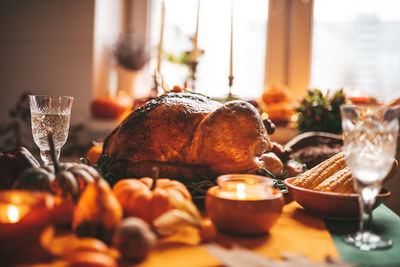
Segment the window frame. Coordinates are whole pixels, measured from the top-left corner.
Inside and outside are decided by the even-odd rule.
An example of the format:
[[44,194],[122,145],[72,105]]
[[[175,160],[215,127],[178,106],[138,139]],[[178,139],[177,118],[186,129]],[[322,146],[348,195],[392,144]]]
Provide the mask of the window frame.
[[[313,13],[313,0],[269,0],[269,8],[268,12],[266,54],[264,81],[264,91],[273,86],[290,89],[293,99],[304,95],[309,85],[310,80],[311,64],[312,29]],[[150,11],[154,0],[127,0],[127,18],[128,28],[133,28],[143,35],[148,43],[150,39]]]
[[269,8],[267,32],[267,46],[265,76],[264,90],[272,86],[289,89],[293,99],[304,95],[309,85],[310,80],[311,64],[312,31],[313,11],[313,0],[269,0]]

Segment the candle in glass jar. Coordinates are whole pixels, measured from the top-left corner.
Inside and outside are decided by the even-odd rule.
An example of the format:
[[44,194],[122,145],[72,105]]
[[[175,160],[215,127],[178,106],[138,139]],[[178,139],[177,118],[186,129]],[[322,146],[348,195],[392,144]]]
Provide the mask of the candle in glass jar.
[[273,194],[272,187],[272,181],[266,178],[262,177],[256,177],[253,175],[239,174],[237,175],[226,175],[222,176],[217,180],[219,187],[218,193],[218,197],[229,199],[240,200],[258,200],[265,199],[269,197]]

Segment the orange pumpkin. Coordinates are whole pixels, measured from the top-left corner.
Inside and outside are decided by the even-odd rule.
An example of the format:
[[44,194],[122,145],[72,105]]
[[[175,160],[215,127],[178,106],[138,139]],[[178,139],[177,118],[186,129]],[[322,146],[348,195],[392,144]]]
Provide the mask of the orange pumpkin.
[[94,145],[88,151],[86,155],[86,158],[91,162],[89,163],[93,165],[97,164],[97,162],[102,152],[102,146]]
[[131,103],[127,103],[126,99],[117,97],[100,97],[95,99],[94,99],[91,104],[91,110],[92,114],[95,118],[106,119],[117,119],[121,117],[127,110],[131,109]]
[[138,217],[150,223],[156,218],[167,211],[173,208],[173,207],[169,201],[169,191],[172,190],[181,194],[185,198],[191,200],[191,196],[186,187],[181,183],[175,180],[165,179],[155,179],[147,177],[139,179],[126,179],[118,181],[113,187],[113,191],[122,206],[125,216],[133,216]]
[[118,263],[117,262],[113,257],[108,254],[103,253],[94,251],[76,251],[75,253],[71,254],[69,254],[67,258],[68,264],[65,266],[78,267],[118,267]]
[[122,218],[123,214],[122,208],[112,192],[111,188],[105,180],[100,179],[95,182],[89,184],[79,199],[79,201],[74,210],[72,222],[72,228],[78,237],[93,237],[101,240],[107,243],[111,242],[113,233],[118,226]]

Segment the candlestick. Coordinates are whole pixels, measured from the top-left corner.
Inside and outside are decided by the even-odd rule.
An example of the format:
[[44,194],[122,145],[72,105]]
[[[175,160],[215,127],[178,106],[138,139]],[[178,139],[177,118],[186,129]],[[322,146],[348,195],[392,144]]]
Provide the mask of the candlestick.
[[[160,37],[158,46],[157,65],[156,72],[161,73],[161,65],[163,50],[163,37],[164,33],[165,15],[165,2],[166,1],[162,0],[161,18],[161,22]],[[153,78],[154,84],[151,90],[150,96],[153,97],[157,97],[158,93],[158,85],[156,80],[156,76],[154,73]]]
[[189,66],[190,68],[190,86],[193,91],[196,91],[196,74],[198,62],[196,61],[191,61]]
[[232,99],[233,99],[232,91],[233,79],[234,79],[233,74],[233,0],[231,3],[231,30],[230,49],[230,68],[228,80],[229,80],[229,86],[228,101]]
[[228,85],[229,87],[229,91],[227,99],[229,101],[233,99],[234,98],[232,93],[232,89],[233,81],[234,77],[233,76],[229,76],[228,78],[229,82]]
[[164,0],[162,1],[161,20],[160,39],[159,38],[158,50],[157,67],[157,71],[160,72],[161,68],[162,55],[163,51],[163,36],[164,32],[165,14],[165,2]]
[[231,3],[231,31],[230,48],[230,68],[229,77],[233,77],[233,0]]
[[200,0],[198,0],[197,15],[196,24],[196,28],[194,37],[193,41],[194,47],[192,53],[192,61],[197,63],[199,54],[198,49],[198,39],[199,21],[199,16],[200,4]]

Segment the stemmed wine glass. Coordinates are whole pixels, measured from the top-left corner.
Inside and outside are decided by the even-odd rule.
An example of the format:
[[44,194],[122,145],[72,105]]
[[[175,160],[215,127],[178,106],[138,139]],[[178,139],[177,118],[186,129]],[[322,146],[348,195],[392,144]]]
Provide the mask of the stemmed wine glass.
[[341,106],[342,124],[344,139],[344,149],[346,162],[352,173],[354,180],[355,191],[359,194],[360,216],[360,228],[358,232],[343,236],[344,242],[359,248],[361,250],[371,250],[388,248],[392,246],[392,241],[384,238],[372,232],[370,228],[372,221],[372,209],[377,195],[380,191],[382,181],[392,168],[393,163],[396,152],[397,138],[399,126],[398,118],[396,110],[381,106],[376,105],[372,106],[368,105],[363,106],[346,105]]
[[69,128],[71,110],[73,101],[73,97],[65,96],[58,96],[54,97],[50,96],[29,95],[29,99],[31,115],[32,132],[34,141],[40,150],[40,155],[45,165],[52,163],[48,141],[46,132],[46,128],[50,128],[52,129],[56,155],[57,159],[60,157],[60,150],[67,140]]

